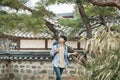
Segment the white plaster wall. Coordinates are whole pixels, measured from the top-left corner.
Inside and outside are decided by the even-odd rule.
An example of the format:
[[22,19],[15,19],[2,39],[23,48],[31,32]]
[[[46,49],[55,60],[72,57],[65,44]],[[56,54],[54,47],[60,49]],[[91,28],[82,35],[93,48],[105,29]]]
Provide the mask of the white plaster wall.
[[48,48],[52,48],[53,44],[55,41],[56,40],[48,40]]
[[77,48],[77,42],[75,41],[67,41],[66,43],[67,45],[72,47],[73,48]]
[[[66,43],[67,45],[72,47],[73,48],[77,48],[77,42],[71,41],[67,41]],[[55,41],[56,40],[48,40],[48,48],[52,48],[53,44]]]
[[45,48],[45,40],[21,40],[20,43],[20,48]]

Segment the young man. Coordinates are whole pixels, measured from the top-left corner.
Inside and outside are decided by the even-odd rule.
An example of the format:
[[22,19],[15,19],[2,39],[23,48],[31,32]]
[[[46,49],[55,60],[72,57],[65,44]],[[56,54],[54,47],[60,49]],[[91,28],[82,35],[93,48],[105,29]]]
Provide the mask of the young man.
[[59,40],[59,44],[57,44],[53,46],[51,52],[50,50],[50,55],[53,56],[53,61],[52,61],[56,75],[56,80],[61,80],[61,76],[63,71],[65,67],[69,65],[68,58],[70,55],[77,55],[77,52],[72,53],[68,53],[68,49],[66,45],[65,44],[66,40],[67,42],[67,37],[65,36],[60,36]]

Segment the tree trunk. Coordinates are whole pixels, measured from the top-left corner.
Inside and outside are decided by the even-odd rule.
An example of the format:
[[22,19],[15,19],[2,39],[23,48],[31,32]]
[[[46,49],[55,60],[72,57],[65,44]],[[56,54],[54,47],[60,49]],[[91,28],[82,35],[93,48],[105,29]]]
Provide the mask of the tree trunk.
[[76,0],[76,3],[78,7],[79,11],[80,14],[84,23],[86,27],[87,33],[87,38],[92,38],[92,31],[91,26],[85,13],[85,12],[82,2],[80,0]]
[[120,8],[120,0],[87,0],[94,5],[101,6],[113,6],[118,8],[119,10]]
[[59,35],[58,37],[58,31],[52,26],[55,26],[46,20],[46,25],[49,29],[49,30],[53,32],[53,38],[54,36],[55,40],[58,40]]

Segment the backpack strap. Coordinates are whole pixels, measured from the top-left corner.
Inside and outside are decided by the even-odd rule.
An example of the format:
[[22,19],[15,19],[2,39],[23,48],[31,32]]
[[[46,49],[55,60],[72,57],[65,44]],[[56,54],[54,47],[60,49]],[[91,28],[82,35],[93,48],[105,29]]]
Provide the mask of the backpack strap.
[[65,50],[68,50],[68,47],[65,43]]

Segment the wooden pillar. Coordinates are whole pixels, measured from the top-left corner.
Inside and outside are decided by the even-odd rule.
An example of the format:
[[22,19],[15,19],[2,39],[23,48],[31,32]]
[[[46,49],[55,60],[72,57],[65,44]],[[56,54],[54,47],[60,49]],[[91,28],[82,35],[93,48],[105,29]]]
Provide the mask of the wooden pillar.
[[48,39],[45,39],[45,50],[48,50]]
[[80,42],[78,42],[77,44],[77,48],[79,51],[80,47]]
[[18,39],[18,50],[20,50],[20,43],[21,45],[20,40],[22,39]]

